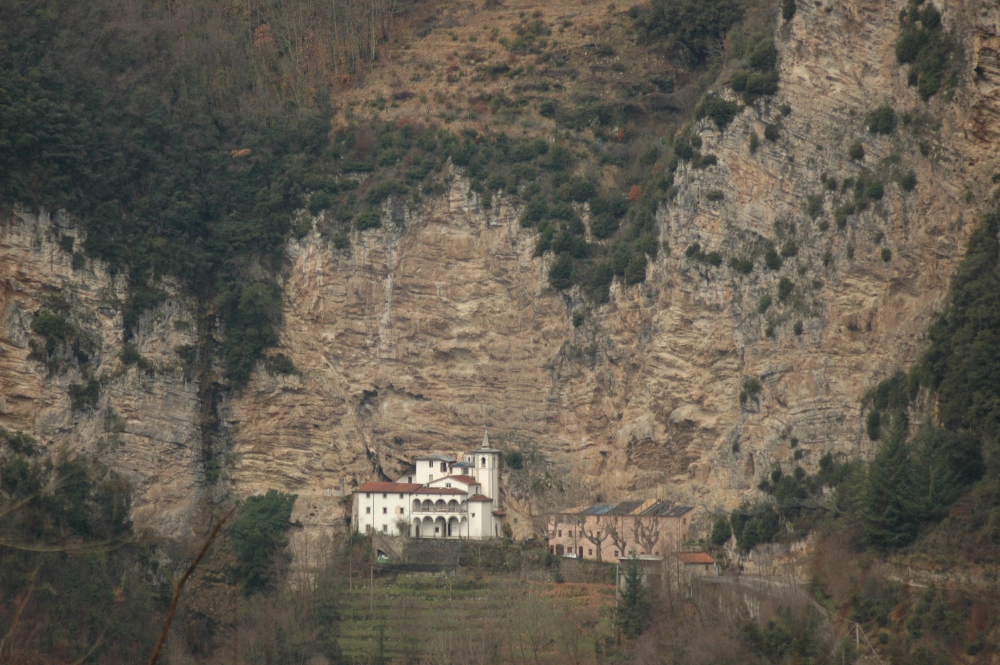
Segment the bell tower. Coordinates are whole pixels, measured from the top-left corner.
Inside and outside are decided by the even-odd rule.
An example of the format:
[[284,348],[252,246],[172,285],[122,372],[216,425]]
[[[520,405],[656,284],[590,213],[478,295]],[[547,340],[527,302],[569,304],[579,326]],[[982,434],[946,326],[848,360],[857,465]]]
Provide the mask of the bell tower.
[[499,500],[499,483],[500,451],[490,447],[488,432],[484,432],[484,438],[479,449],[466,453],[466,461],[473,465],[474,471],[473,475],[481,485],[483,494],[493,499],[495,509]]

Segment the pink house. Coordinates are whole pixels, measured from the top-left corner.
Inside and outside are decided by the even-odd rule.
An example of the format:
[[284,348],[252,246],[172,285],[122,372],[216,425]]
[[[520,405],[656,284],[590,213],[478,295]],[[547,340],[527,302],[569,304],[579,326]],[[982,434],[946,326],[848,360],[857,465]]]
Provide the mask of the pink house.
[[691,507],[677,505],[670,502],[652,499],[644,501],[630,501],[617,504],[600,504],[569,509],[549,516],[547,530],[549,550],[552,554],[590,560],[617,562],[619,558],[632,554],[651,555],[665,555],[676,551],[688,537]]

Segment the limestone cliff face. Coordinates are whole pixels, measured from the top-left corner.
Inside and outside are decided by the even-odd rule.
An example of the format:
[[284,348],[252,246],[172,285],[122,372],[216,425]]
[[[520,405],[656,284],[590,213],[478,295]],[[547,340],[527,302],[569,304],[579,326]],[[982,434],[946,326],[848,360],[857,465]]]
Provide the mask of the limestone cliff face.
[[[139,527],[179,538],[193,533],[203,484],[197,385],[184,377],[173,348],[196,341],[189,303],[177,297],[144,316],[132,341],[150,365],[149,369],[122,366],[122,303],[126,286],[94,261],[74,269],[66,237],[79,244],[80,233],[63,218],[23,214],[0,223],[0,397],[0,427],[30,432],[51,451],[68,450],[94,454],[128,478],[134,486],[133,519]],[[31,323],[36,312],[50,308],[54,298],[67,306],[67,319],[82,335],[96,342],[96,349],[82,369],[77,359],[49,371],[43,362],[30,358]],[[83,368],[101,385],[99,401],[91,408],[73,411],[68,391],[71,384],[85,385]]]
[[[716,167],[678,170],[676,196],[658,214],[663,250],[650,265],[645,285],[613,285],[610,303],[590,309],[576,328],[571,315],[587,303],[547,287],[548,258],[534,258],[532,234],[519,227],[517,208],[502,198],[484,210],[457,172],[446,195],[410,208],[388,206],[382,228],[357,234],[350,250],[337,250],[314,232],[290,244],[284,280],[286,307],[281,346],[302,374],[278,377],[261,369],[242,393],[225,398],[218,408],[232,448],[217,485],[206,484],[199,453],[199,390],[179,369],[174,347],[195,342],[192,315],[179,299],[147,314],[135,343],[143,355],[163,367],[152,374],[121,366],[120,286],[94,265],[75,272],[56,240],[68,231],[45,219],[7,222],[0,236],[0,303],[5,331],[0,343],[1,425],[31,430],[48,443],[99,448],[137,483],[136,521],[178,536],[191,528],[198,499],[229,490],[240,496],[275,488],[300,493],[295,516],[312,533],[337,526],[352,486],[382,474],[393,478],[415,454],[436,450],[457,452],[477,444],[486,428],[497,444],[534,442],[571,484],[612,499],[651,494],[691,502],[704,510],[730,508],[746,498],[776,465],[814,467],[823,454],[862,456],[872,452],[857,414],[861,395],[883,377],[917,358],[929,319],[943,302],[948,282],[993,185],[1000,123],[1000,69],[997,9],[976,1],[945,7],[945,22],[964,38],[963,80],[953,100],[920,101],[893,57],[901,2],[800,3],[794,20],[778,29],[782,92],[770,103],[743,111],[722,134],[708,120],[698,126],[705,152],[717,155]],[[73,415],[65,392],[74,372],[46,377],[44,366],[27,360],[30,317],[56,289],[71,294],[74,311],[103,340],[94,371],[106,381],[99,412]],[[833,212],[849,195],[826,185],[859,175],[861,165],[846,156],[855,140],[865,145],[864,166],[884,177],[885,195],[838,229]],[[692,242],[730,257],[748,256],[762,241],[786,246],[795,241],[779,270],[765,270],[758,255],[752,274],[695,262],[684,254]],[[922,120],[888,138],[865,131],[864,115],[885,102]],[[767,124],[781,125],[776,139],[749,150],[751,132],[762,138]],[[760,378],[763,390],[740,401],[744,377]],[[891,174],[914,171],[917,189],[906,193]],[[527,531],[526,502],[511,500],[522,536]],[[108,435],[105,414],[112,408],[125,425]],[[786,300],[777,297],[781,277],[795,284]],[[771,307],[761,313],[763,295],[773,295]]]

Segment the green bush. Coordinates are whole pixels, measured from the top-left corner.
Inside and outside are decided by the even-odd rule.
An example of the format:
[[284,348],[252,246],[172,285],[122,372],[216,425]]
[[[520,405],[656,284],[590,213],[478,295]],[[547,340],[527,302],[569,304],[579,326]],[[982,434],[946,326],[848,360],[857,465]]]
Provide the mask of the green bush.
[[900,188],[907,192],[912,192],[915,188],[917,184],[917,180],[915,172],[910,170],[900,176],[899,181]]
[[822,194],[815,195],[810,195],[807,197],[806,212],[812,219],[816,219],[823,212],[823,203],[824,203]]
[[895,48],[898,64],[910,64],[908,79],[909,85],[917,87],[918,93],[925,101],[939,91],[943,85],[955,86],[957,80],[956,45],[954,39],[943,29],[940,12],[930,3],[925,3],[922,9],[917,1],[911,1],[909,8],[902,15],[903,28]]
[[729,28],[741,20],[744,14],[743,4],[737,0],[653,0],[646,6],[636,5],[629,11],[646,40],[664,43],[668,51],[694,65],[705,61],[718,43],[722,40]]
[[868,183],[865,192],[867,197],[873,200],[880,200],[884,194],[884,186],[882,182],[877,180],[873,180]]
[[869,114],[867,118],[867,125],[870,132],[878,134],[889,135],[895,130],[897,121],[894,110],[889,105],[882,105]]
[[326,191],[320,191],[314,193],[310,198],[308,208],[311,214],[316,215],[329,208],[333,205],[333,199]]
[[68,387],[68,393],[70,397],[71,405],[71,409],[73,412],[94,410],[97,407],[100,396],[101,386],[99,381],[95,378],[85,374],[83,383],[70,383]]
[[367,210],[355,216],[355,226],[359,231],[363,231],[375,228],[379,228],[381,225],[381,216],[377,211],[371,210]]
[[734,510],[730,517],[731,528],[739,546],[744,551],[748,551],[759,544],[774,542],[781,530],[780,518],[778,514],[770,503],[753,506],[747,506]]
[[722,130],[726,127],[739,112],[739,106],[734,102],[727,101],[716,95],[708,95],[703,102],[700,114],[713,120],[718,128]]
[[752,257],[732,257],[729,262],[729,267],[739,274],[747,275],[753,273],[754,262]]
[[783,265],[783,261],[781,257],[773,246],[771,246],[766,249],[764,260],[766,268],[772,271],[780,270]]
[[781,277],[778,286],[778,298],[782,301],[786,301],[792,293],[794,289],[794,284],[788,277]]
[[759,380],[753,377],[744,377],[742,388],[740,395],[740,401],[741,405],[752,400],[756,400],[763,387]]
[[860,141],[856,141],[849,147],[848,152],[848,157],[852,160],[856,161],[860,161],[864,159],[865,155],[865,151],[863,146]]
[[763,314],[769,309],[772,303],[772,298],[770,294],[765,294],[759,299],[758,306],[758,313]]
[[777,141],[780,137],[780,126],[775,123],[765,123],[764,135],[765,139],[772,142]]
[[713,525],[710,538],[711,543],[716,547],[720,547],[726,544],[732,538],[732,530],[728,520],[724,516],[716,519]]
[[782,18],[786,21],[790,21],[794,16],[796,12],[796,0],[782,0]]
[[847,224],[848,217],[855,212],[855,207],[853,203],[847,203],[839,206],[835,209],[834,214],[837,228],[843,230]]
[[510,450],[505,453],[504,458],[505,465],[512,470],[519,470],[523,468],[524,464],[524,455],[519,450]]
[[279,353],[269,357],[265,360],[265,364],[267,371],[273,374],[286,375],[300,375],[301,373],[288,356],[282,353]]
[[549,281],[553,288],[560,290],[564,290],[569,288],[575,283],[575,279],[572,260],[570,256],[566,254],[560,254],[556,259],[550,270]]
[[250,595],[268,588],[273,582],[273,567],[277,558],[288,544],[284,534],[288,526],[293,506],[297,498],[296,494],[287,494],[271,489],[266,494],[249,497],[240,508],[230,532],[238,562],[238,569],[244,584],[244,592]]
[[646,278],[647,259],[643,252],[634,256],[629,261],[624,274],[626,284],[634,284],[644,282]]

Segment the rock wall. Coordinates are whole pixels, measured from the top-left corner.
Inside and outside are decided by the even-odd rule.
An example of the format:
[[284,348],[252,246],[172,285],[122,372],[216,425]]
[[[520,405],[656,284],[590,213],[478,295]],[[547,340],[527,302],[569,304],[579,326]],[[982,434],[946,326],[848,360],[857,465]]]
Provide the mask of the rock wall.
[[[794,20],[777,29],[782,89],[773,101],[743,111],[723,133],[701,121],[702,152],[717,155],[717,166],[677,171],[676,196],[658,212],[662,247],[642,286],[613,285],[610,303],[597,307],[547,287],[547,258],[533,258],[534,237],[519,226],[513,202],[499,198],[484,210],[457,172],[446,195],[410,208],[388,204],[382,228],[355,234],[350,250],[338,250],[314,232],[290,243],[284,280],[286,308],[280,351],[291,358],[302,374],[279,376],[260,370],[241,394],[227,396],[218,407],[230,447],[218,483],[206,484],[200,448],[198,388],[178,364],[173,348],[197,341],[190,305],[177,298],[146,315],[134,343],[159,369],[153,373],[121,365],[121,286],[94,263],[76,272],[58,242],[60,234],[76,234],[61,221],[26,216],[4,223],[0,237],[0,299],[5,333],[0,340],[1,425],[30,430],[50,444],[94,448],[132,478],[137,488],[136,521],[172,536],[191,530],[200,500],[279,489],[300,493],[294,516],[311,534],[342,526],[346,495],[361,481],[400,473],[412,456],[429,451],[459,452],[477,444],[486,428],[497,445],[537,445],[568,483],[611,500],[653,495],[693,503],[701,512],[729,509],[748,497],[777,464],[814,469],[822,455],[863,456],[873,452],[857,416],[860,399],[878,380],[915,359],[975,221],[984,210],[998,164],[996,128],[1000,105],[997,8],[974,1],[944,7],[945,21],[965,39],[962,83],[952,98],[921,102],[894,60],[900,2],[800,3]],[[99,412],[73,414],[65,394],[74,372],[47,377],[43,366],[27,360],[30,319],[48,292],[71,293],[74,311],[103,340],[95,369],[105,384]],[[827,189],[826,180],[856,177],[861,167],[846,154],[856,140],[865,146],[864,166],[885,173],[885,195],[838,230],[833,211],[849,195]],[[750,275],[693,261],[684,252],[694,242],[729,257],[746,256],[764,240],[781,247],[791,238],[798,249],[774,272],[757,265]],[[865,130],[864,115],[885,102],[919,120],[886,138]],[[527,500],[511,501],[518,535],[527,535]],[[910,194],[891,179],[904,169],[915,172],[918,185]],[[739,400],[745,376],[761,379],[761,394]],[[785,302],[775,296],[782,276],[795,285]],[[808,197],[823,195],[819,216],[807,214]],[[107,433],[110,410],[120,415],[124,426]],[[763,140],[766,125],[781,125],[777,140]],[[770,310],[759,312],[762,295],[774,295]],[[762,138],[756,152],[749,149],[751,132]],[[573,326],[573,311],[586,311],[582,324]]]
[[[99,262],[88,262],[75,268],[68,238],[79,248],[81,234],[65,217],[22,214],[0,222],[0,406],[0,427],[30,432],[52,452],[65,450],[94,455],[128,478],[134,487],[133,518],[138,526],[170,537],[185,537],[195,532],[204,484],[197,384],[185,377],[173,348],[196,342],[191,303],[175,295],[157,309],[144,315],[132,342],[150,367],[123,366],[122,312],[126,286],[122,280],[113,278]],[[31,323],[37,311],[50,307],[53,297],[68,304],[68,321],[97,345],[85,367],[73,359],[50,372],[44,363],[30,358]],[[96,408],[73,411],[69,394],[70,384],[84,385],[83,369],[93,374],[102,386]]]

